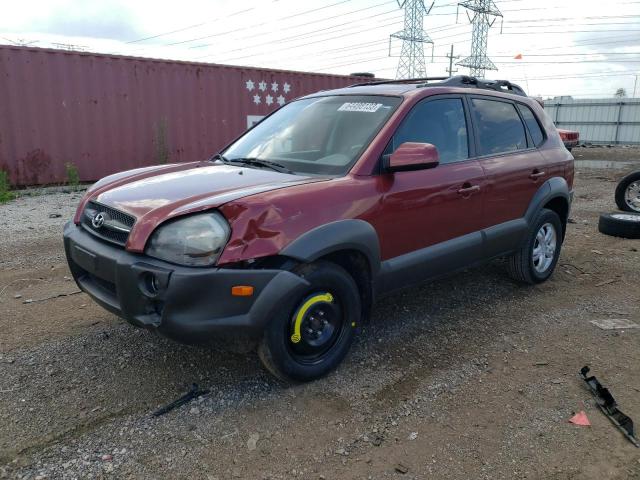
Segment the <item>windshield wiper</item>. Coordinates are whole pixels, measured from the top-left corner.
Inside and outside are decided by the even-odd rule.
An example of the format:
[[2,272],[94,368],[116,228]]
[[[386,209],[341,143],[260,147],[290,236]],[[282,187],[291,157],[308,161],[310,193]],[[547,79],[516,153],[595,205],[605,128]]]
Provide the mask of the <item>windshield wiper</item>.
[[282,173],[294,174],[294,172],[283,165],[279,163],[263,159],[251,157],[228,159],[225,158],[221,155],[219,156],[223,158],[217,158],[226,163],[238,163],[244,165],[263,167],[266,167],[279,172]]
[[229,160],[223,155],[219,153],[218,153],[211,155],[207,160],[207,161],[214,162],[218,160],[226,164],[227,163],[229,163]]

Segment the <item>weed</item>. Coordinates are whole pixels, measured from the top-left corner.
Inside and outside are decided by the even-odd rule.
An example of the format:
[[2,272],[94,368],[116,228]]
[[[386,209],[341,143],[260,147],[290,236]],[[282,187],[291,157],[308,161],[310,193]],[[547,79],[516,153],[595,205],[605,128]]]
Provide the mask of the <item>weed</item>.
[[4,203],[13,199],[15,195],[10,190],[10,186],[9,182],[8,173],[5,171],[0,170],[0,203]]
[[74,187],[78,187],[80,182],[78,168],[72,163],[68,161],[65,165],[66,175],[68,185]]

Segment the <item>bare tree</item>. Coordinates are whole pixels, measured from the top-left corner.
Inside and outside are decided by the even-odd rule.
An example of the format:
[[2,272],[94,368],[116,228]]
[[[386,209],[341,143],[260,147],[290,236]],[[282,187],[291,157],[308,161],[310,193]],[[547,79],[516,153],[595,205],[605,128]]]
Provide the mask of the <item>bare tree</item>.
[[618,88],[615,93],[614,96],[618,98],[623,98],[627,97],[627,94],[625,89],[623,88]]

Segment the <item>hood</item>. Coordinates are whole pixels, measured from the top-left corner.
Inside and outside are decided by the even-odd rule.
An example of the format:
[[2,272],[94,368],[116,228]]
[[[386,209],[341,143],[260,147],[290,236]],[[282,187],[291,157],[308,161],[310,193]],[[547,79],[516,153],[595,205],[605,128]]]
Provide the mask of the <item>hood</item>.
[[137,218],[127,244],[127,249],[133,251],[143,251],[147,238],[158,224],[177,216],[218,207],[223,204],[247,196],[299,184],[324,180],[324,178],[287,174],[269,170],[200,162],[195,164],[167,167],[160,167],[156,170],[146,170],[142,173],[118,178],[113,182],[106,182],[88,192],[76,215],[76,221],[87,201],[92,200],[130,214]]

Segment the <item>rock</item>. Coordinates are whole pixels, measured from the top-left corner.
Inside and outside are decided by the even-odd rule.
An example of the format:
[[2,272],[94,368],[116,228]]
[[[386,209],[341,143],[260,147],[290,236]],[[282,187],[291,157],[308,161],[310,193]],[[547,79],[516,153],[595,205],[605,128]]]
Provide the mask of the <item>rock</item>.
[[17,294],[13,296],[15,297],[13,298],[18,299],[22,297],[22,296],[21,294]]
[[105,454],[101,456],[101,460],[104,461],[112,461],[113,457],[111,454]]
[[335,453],[338,455],[348,455],[347,451],[343,448],[340,448],[335,451]]
[[247,447],[249,451],[252,451],[256,449],[258,440],[260,439],[260,435],[258,433],[254,433],[249,436],[247,443]]
[[410,469],[406,466],[400,463],[399,463],[395,465],[394,470],[399,473],[402,474],[406,474],[409,470]]
[[411,432],[408,437],[408,440],[412,441],[416,439],[418,435],[418,432]]
[[50,213],[49,216],[49,218],[60,218],[62,215],[59,213]]

